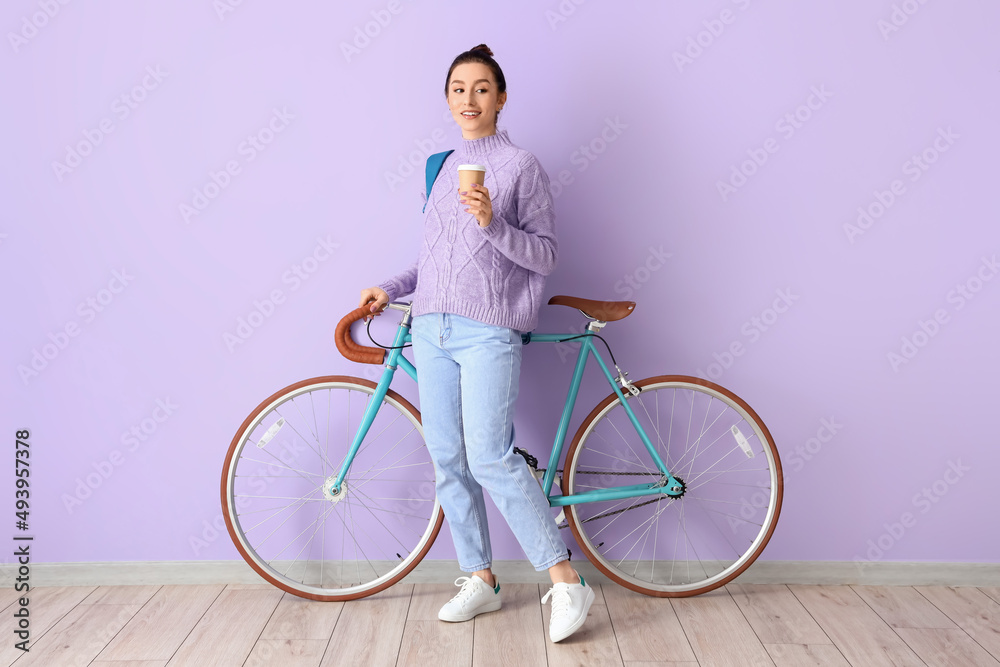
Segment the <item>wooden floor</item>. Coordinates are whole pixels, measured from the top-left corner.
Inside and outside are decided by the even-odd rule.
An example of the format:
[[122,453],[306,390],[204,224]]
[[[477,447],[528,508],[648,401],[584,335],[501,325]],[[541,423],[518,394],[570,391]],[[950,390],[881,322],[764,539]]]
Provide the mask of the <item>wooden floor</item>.
[[613,585],[595,587],[598,594],[583,630],[556,646],[547,640],[548,606],[539,603],[548,585],[502,583],[503,608],[466,623],[447,624],[436,620],[437,609],[459,589],[450,584],[400,584],[378,595],[352,602],[316,603],[292,596],[268,585],[44,587],[32,589],[30,601],[31,651],[26,654],[14,648],[11,629],[16,594],[10,589],[0,590],[3,636],[0,665],[133,667],[194,666],[310,667],[347,664],[446,666],[616,665],[638,667],[694,665],[856,665],[953,665],[960,667],[1000,664],[1000,588],[873,586],[732,585],[691,599],[649,598]]

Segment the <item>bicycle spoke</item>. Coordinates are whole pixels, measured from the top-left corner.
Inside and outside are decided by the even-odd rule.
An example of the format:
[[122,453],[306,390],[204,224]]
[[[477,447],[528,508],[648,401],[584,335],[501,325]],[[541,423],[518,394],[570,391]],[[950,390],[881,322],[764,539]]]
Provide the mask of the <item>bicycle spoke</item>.
[[[654,515],[649,522],[649,524],[643,532],[643,540],[642,545],[639,549],[636,560],[636,565],[633,571],[633,577],[638,569],[645,546],[648,540],[650,530],[652,529],[654,525],[658,525],[658,517],[662,510]],[[619,564],[620,565],[626,559],[623,557]],[[626,556],[631,552],[631,548]]]
[[[626,498],[621,500],[615,505],[614,505],[607,511],[601,515],[588,520],[588,521],[606,516],[609,516],[617,514],[617,508],[633,499],[634,498]],[[592,537],[596,538],[600,536],[602,532],[610,526],[614,521],[609,522],[594,534]],[[623,508],[627,510],[631,508]]]
[[[327,461],[329,460],[329,449],[331,441],[330,434],[330,423],[332,418],[333,392],[332,388],[328,388],[326,391],[328,399],[327,404],[327,416],[326,439],[325,437],[326,447],[322,460]],[[325,464],[324,466],[324,478],[329,477]],[[333,473],[332,469],[328,472]]]
[[[295,503],[289,503],[279,509],[259,523],[248,529],[243,531],[245,536],[251,531],[264,523],[277,516],[280,512],[285,510],[292,506]],[[314,489],[296,499],[288,498],[296,502],[303,503],[309,500],[320,500],[319,498],[315,499],[309,499],[308,496],[316,491]]]
[[[672,425],[675,411],[676,389],[671,392],[671,401],[670,424]],[[667,446],[669,452],[670,449],[670,444],[671,442],[673,429],[668,427],[668,441]]]
[[373,472],[377,473],[404,467],[411,467],[419,465],[426,465],[423,463],[401,465],[397,466],[398,463],[424,448],[424,444],[421,442],[416,447],[399,458],[391,464],[383,468],[377,470],[373,470],[375,466],[379,464],[385,457],[398,446],[407,435],[415,429],[411,429],[411,431],[406,434],[388,451],[384,453],[382,457],[367,469],[358,472],[364,476]]
[[[402,417],[402,413],[398,413],[392,421],[384,426],[380,432],[373,438],[370,438],[368,434],[366,434],[357,453],[356,452],[355,458],[365,453],[372,445],[376,441],[391,427]],[[349,452],[345,452],[344,456],[341,460],[337,470],[339,470],[343,465]],[[349,434],[346,442],[350,445],[353,439]]]
[[644,466],[639,460],[638,456],[634,450],[631,445],[621,432],[615,425],[611,419],[609,414],[608,420],[607,420],[613,429],[617,432],[619,436],[639,462],[639,465],[643,465],[646,470],[650,470],[648,466]]
[[[302,596],[347,599],[363,596],[386,586],[388,576],[411,570],[437,532],[432,530],[440,511],[435,498],[423,498],[416,490],[426,482],[424,471],[433,471],[433,463],[423,442],[418,415],[412,408],[388,398],[372,406],[373,390],[366,384],[351,383],[350,378],[319,379],[313,384],[297,384],[259,408],[250,426],[237,436],[237,446],[227,454],[225,507],[244,547],[241,553],[266,579]],[[323,492],[324,482],[343,468],[354,437],[361,438],[340,497],[332,499]],[[252,435],[280,420],[287,426],[281,447],[295,447],[287,452],[271,443],[271,449],[258,446]],[[362,417],[370,409],[376,414],[368,434],[356,435]],[[253,522],[247,531],[240,526]]]
[[[318,422],[316,416],[315,401],[312,392],[309,393],[310,405],[312,409],[313,421],[317,442],[319,445],[319,431]],[[324,456],[321,453],[321,459],[323,462],[323,476],[327,477],[327,462]]]
[[[630,465],[637,465],[633,462],[603,451],[590,449],[591,452],[605,456],[612,459],[617,460]],[[647,466],[646,470],[648,474],[653,475],[659,477],[659,471],[653,472]],[[600,471],[603,472],[608,472],[606,471]]]
[[[340,519],[347,533],[351,536],[351,540],[354,546],[354,560],[357,577],[357,581],[361,581],[360,566],[360,561],[358,558],[358,550],[360,549],[363,556],[368,565],[377,576],[377,571],[374,566],[359,545],[359,541],[355,535],[353,528],[354,524],[353,515],[348,504],[345,511],[352,527],[348,528],[346,520],[337,512],[333,514]],[[341,563],[345,562],[342,555]]]
[[[681,462],[690,450],[696,445],[700,447],[700,443],[704,435],[705,431],[703,430],[697,439],[696,442],[691,445],[683,452],[678,460],[678,467],[682,467]],[[707,446],[710,448],[719,440],[727,434],[723,432]],[[719,414],[709,427],[710,428],[725,414],[726,410],[723,410],[723,412]],[[693,457],[692,458],[692,466],[694,461],[697,456],[697,448]],[[708,411],[706,413],[706,421],[707,419]]]
[[[376,521],[388,532],[405,551],[408,547],[399,540],[396,534],[396,531],[391,530],[387,527],[385,525],[377,515],[375,515],[371,508],[362,503],[362,507],[369,512]],[[384,510],[378,503],[375,503],[373,499],[369,498],[365,494],[361,494],[380,509],[380,510],[388,512],[388,510]]]
[[[682,506],[681,512],[682,516],[682,520],[681,523],[685,538],[686,545],[690,545],[692,551],[697,562],[701,567],[706,579],[709,575],[699,554],[687,530],[686,521],[686,506]],[[687,557],[688,575],[688,579],[691,580],[690,568],[691,560]]]
[[[290,479],[297,479],[301,478],[301,475],[282,475],[240,474],[235,474],[233,479],[248,478],[283,479],[281,478]],[[312,472],[307,474],[313,474]]]
[[[271,531],[266,538],[257,545],[256,545],[258,549],[264,545],[274,534],[276,532],[287,523],[296,512],[304,506],[304,500],[303,503],[299,504],[288,517],[287,517],[277,526]],[[248,531],[244,531],[244,535],[246,535]]]
[[763,524],[750,521],[737,514],[733,514],[725,512],[711,508],[705,507],[704,509],[709,512],[732,518],[747,524],[754,525],[759,527],[763,527]]
[[326,518],[325,516],[321,526],[320,549],[320,570],[317,585],[322,586],[324,580],[323,573],[325,562],[326,532]]
[[[376,507],[375,510],[389,514],[408,517],[417,519],[426,520],[426,517],[421,515],[411,514],[404,512],[391,510],[380,507]],[[373,500],[379,500],[382,498],[373,498]]]
[[[241,494],[234,494],[234,498],[253,498],[272,499],[295,500],[300,500],[304,498],[304,497],[295,498],[286,496],[267,496],[263,495]],[[306,499],[309,500],[322,500],[322,498],[316,498],[314,499]]]
[[[302,435],[295,426],[293,422],[286,418],[282,414],[276,407],[275,412],[278,416],[285,419],[285,423],[298,435],[302,442],[308,445],[310,449],[318,455],[322,459],[324,458],[321,452],[320,452],[309,443],[308,439],[303,436]],[[301,412],[295,403],[294,399],[290,400],[295,406],[297,411],[301,414]],[[318,440],[318,437],[314,436],[314,438],[316,445],[321,446]]]
[[[726,534],[714,521],[710,521],[711,524],[729,545],[737,557],[741,555],[743,551],[735,546],[732,542],[729,535]],[[703,499],[695,498],[695,501],[699,503],[703,502]],[[708,510],[709,508],[703,506],[703,509]]]
[[[274,512],[243,531],[244,536],[249,535],[252,530],[274,518],[292,506],[298,504],[297,510],[307,502],[316,502],[322,500],[322,498],[307,498],[304,496],[294,502],[280,507]],[[245,512],[239,515],[242,517],[252,513],[251,512]]]
[[[681,496],[660,495],[650,500],[638,495],[616,501],[602,501],[596,506],[608,511],[585,510],[581,503],[568,515],[587,555],[617,579],[639,590],[689,595],[713,589],[727,582],[757,556],[769,536],[765,529],[776,519],[776,513],[749,522],[740,516],[745,507],[741,487],[765,491],[772,505],[780,500],[780,490],[772,488],[778,455],[762,429],[727,392],[717,387],[668,377],[661,382],[646,380],[639,398],[633,402],[640,423],[671,474],[685,481]],[[617,417],[620,400],[610,403],[580,428],[584,436],[572,445],[566,462],[570,493],[577,494],[596,489],[613,489],[635,483],[617,475],[644,475],[660,481],[659,473],[649,474],[652,457],[646,454],[641,434],[634,428],[623,426]],[[752,457],[742,457],[749,441]],[[737,425],[744,438],[733,432],[730,423]]]
[[[278,465],[277,467],[296,472],[298,477],[301,477],[307,481],[311,481],[304,476],[309,475],[317,477],[322,477],[322,475],[315,473],[311,473],[307,471],[294,468],[284,465],[283,461],[267,450],[263,450],[282,465]],[[241,458],[241,462],[258,463],[264,466],[274,466],[275,464],[257,460],[249,457]]]
[[[716,402],[714,396],[708,401],[708,406],[705,410],[705,419],[701,423],[701,430],[698,434],[698,438],[695,442],[694,455],[692,456],[692,460],[698,458],[698,449],[701,445],[702,438],[705,438],[705,425],[708,421],[708,416],[712,411],[712,403]],[[694,401],[691,401],[692,413],[694,409]],[[713,420],[712,425],[716,424]],[[722,417],[721,413],[718,417]]]
[[[657,409],[656,430],[657,442],[662,445],[664,444],[659,429],[658,406],[658,401],[657,404]],[[647,408],[641,399],[641,393],[640,396],[636,398],[639,404],[642,408],[647,418],[652,422],[653,418],[651,417]],[[662,457],[664,460],[664,464],[667,465],[667,469],[670,470],[670,465],[669,467],[666,454],[666,450],[665,448]]]
[[[332,511],[333,507],[331,504],[330,506],[325,508],[321,507],[317,516],[317,520],[314,524],[313,533],[303,546],[291,561],[283,573],[286,576],[291,569],[298,560],[299,557],[306,548],[311,545],[316,533],[324,522],[327,515]],[[307,526],[302,532],[304,533],[308,528]],[[274,560],[278,560],[276,556]]]
[[[627,537],[633,533],[637,530],[643,526],[640,523],[638,527],[633,529],[631,533],[629,533],[616,542],[606,549],[609,552],[617,546]],[[615,521],[613,520],[608,522],[606,526],[596,533],[593,533],[595,537],[605,530],[609,526]],[[648,521],[649,519],[645,520]]]
[[653,554],[651,559],[650,582],[654,582],[655,578],[656,550],[658,542],[658,536],[659,522],[657,522],[654,532],[653,549]]
[[[745,461],[741,461],[727,469],[719,471],[711,471],[716,474],[692,488],[696,488],[713,481],[718,477],[724,474],[735,471],[740,472],[769,472],[769,468],[742,468],[739,466],[744,465]],[[702,476],[706,475],[711,467],[710,465],[706,470],[700,472],[691,478],[691,484],[700,480]],[[732,450],[711,465],[716,465],[726,458],[731,453],[736,450]]]

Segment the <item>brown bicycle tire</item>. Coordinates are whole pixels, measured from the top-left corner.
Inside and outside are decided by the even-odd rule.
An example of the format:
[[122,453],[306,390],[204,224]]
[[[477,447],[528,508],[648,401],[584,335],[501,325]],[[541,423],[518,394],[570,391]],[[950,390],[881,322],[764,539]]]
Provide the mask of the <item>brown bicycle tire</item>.
[[[323,595],[307,593],[294,588],[277,579],[258,565],[244,548],[231,521],[228,494],[228,479],[233,457],[246,429],[266,407],[285,394],[310,385],[331,382],[353,383],[373,389],[378,385],[369,380],[352,376],[338,376],[319,376],[294,383],[276,392],[260,403],[241,424],[229,447],[223,468],[221,483],[221,502],[227,530],[233,543],[242,557],[264,580],[280,589],[299,597],[320,601],[340,601],[358,599],[375,594],[392,586],[408,574],[420,563],[435,541],[440,531],[444,517],[443,508],[438,507],[437,516],[431,519],[434,525],[429,538],[409,565],[390,579],[376,586],[354,594],[339,594]],[[406,399],[391,389],[386,394],[421,422],[420,412]]]
[[[761,542],[738,568],[721,579],[703,587],[686,591],[663,591],[638,585],[621,577],[614,571],[603,564],[602,558],[593,552],[587,539],[583,537],[574,505],[566,505],[566,518],[575,539],[591,563],[613,581],[633,591],[654,597],[691,597],[716,589],[728,583],[744,572],[759,556],[768,543],[777,524],[783,499],[783,475],[779,456],[771,434],[757,413],[742,399],[730,390],[710,381],[690,376],[676,375],[653,376],[633,383],[640,387],[669,382],[677,382],[703,386],[724,395],[745,410],[762,430],[773,458],[777,482],[774,488],[776,503],[774,514]],[[567,452],[561,486],[563,495],[571,494],[569,471],[583,437],[598,418],[610,404],[619,401],[617,394],[611,393],[596,406],[581,423]]]

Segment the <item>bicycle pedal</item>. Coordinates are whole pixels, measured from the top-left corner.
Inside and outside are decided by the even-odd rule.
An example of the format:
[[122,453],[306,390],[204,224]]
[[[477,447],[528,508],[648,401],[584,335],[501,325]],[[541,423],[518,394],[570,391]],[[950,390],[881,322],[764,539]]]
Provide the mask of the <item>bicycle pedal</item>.
[[513,449],[514,453],[521,455],[525,460],[529,467],[530,467],[534,470],[537,470],[538,462],[537,458],[531,455],[526,451],[515,446]]

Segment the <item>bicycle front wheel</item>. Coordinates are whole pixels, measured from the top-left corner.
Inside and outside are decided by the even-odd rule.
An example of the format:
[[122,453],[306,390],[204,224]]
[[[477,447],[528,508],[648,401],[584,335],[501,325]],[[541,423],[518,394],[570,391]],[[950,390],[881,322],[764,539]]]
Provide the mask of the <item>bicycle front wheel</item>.
[[[672,475],[683,480],[684,494],[675,498],[663,494],[568,505],[566,517],[578,543],[595,566],[616,582],[637,592],[660,597],[682,597],[700,594],[723,585],[742,573],[763,551],[776,525],[782,501],[783,483],[779,457],[769,431],[751,407],[732,392],[711,382],[688,376],[658,376],[634,383],[642,389],[638,397],[625,393],[629,406]],[[659,481],[661,476],[616,394],[611,394],[583,421],[569,449],[562,486],[563,494]]]
[[241,555],[265,580],[286,591],[304,598],[327,601],[355,599],[382,591],[406,575],[424,557],[440,530],[444,515],[436,499],[434,467],[424,442],[419,413],[408,401],[392,390],[387,393],[338,493],[332,493],[332,485],[375,392],[376,384],[357,377],[327,376],[306,380],[284,388],[261,403],[246,419],[232,441],[224,465],[221,488],[225,519],[230,534]]

